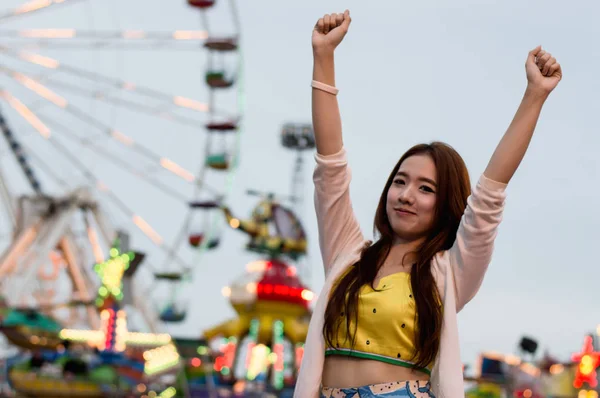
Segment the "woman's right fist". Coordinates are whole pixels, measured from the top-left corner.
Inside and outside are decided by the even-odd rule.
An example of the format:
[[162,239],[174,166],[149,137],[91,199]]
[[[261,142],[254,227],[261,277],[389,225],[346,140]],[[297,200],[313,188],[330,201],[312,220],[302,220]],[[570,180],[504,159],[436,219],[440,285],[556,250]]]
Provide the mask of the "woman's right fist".
[[349,11],[347,10],[342,14],[327,14],[318,20],[314,28],[312,36],[312,42],[313,50],[318,51],[333,51],[342,41],[348,31],[351,20]]

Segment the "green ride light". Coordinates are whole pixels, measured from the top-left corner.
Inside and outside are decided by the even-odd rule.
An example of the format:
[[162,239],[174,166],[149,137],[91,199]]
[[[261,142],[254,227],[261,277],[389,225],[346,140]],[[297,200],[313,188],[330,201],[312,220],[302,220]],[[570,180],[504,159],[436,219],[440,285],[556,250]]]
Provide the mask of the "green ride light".
[[258,333],[259,326],[259,322],[257,319],[253,319],[250,323],[249,333],[252,337],[256,337]]
[[284,380],[283,375],[282,373],[278,373],[275,377],[274,386],[276,389],[280,389],[283,388],[284,384]]

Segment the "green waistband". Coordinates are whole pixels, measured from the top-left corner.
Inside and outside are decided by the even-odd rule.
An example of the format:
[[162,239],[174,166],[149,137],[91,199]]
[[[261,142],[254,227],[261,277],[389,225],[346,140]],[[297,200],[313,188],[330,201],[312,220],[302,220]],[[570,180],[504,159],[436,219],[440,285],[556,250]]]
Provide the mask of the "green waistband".
[[338,349],[328,348],[325,352],[325,356],[336,355],[348,356],[357,358],[373,360],[387,363],[404,367],[413,369],[424,373],[430,376],[431,374],[431,370],[426,368],[413,368],[414,364],[410,362],[377,354],[361,352],[361,351]]

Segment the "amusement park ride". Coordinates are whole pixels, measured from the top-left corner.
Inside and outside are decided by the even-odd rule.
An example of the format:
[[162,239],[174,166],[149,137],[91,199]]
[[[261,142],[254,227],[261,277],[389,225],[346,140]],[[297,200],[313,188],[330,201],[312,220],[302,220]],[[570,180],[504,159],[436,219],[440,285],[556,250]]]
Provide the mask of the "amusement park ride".
[[[298,215],[302,214],[304,153],[315,148],[311,125],[288,123],[281,128],[281,146],[296,153],[290,196],[248,190],[249,197],[259,199],[248,218],[236,217],[229,198],[239,155],[239,137],[242,130],[241,87],[241,35],[235,0],[181,0],[181,4],[200,15],[203,30],[178,30],[170,33],[135,30],[116,31],[61,29],[4,29],[14,21],[75,8],[92,0],[8,0],[11,7],[0,15],[0,128],[5,144],[0,150],[0,202],[3,208],[0,231],[0,330],[16,354],[5,355],[1,395],[39,396],[242,397],[291,396],[302,358],[314,294],[308,286],[307,235]],[[483,353],[467,397],[536,397],[597,398],[598,338],[588,335],[582,351],[565,364],[548,357],[539,363],[493,353]],[[175,50],[204,55],[206,69],[201,77],[207,93],[206,101],[175,95],[128,80],[62,59],[77,50],[123,50]],[[208,255],[223,250],[223,231],[228,227],[249,237],[245,248],[254,259],[222,292],[235,312],[235,317],[197,333],[200,338],[176,338],[167,332],[172,325],[188,321],[187,305],[182,304],[183,287],[198,283],[192,276]],[[114,110],[122,111],[142,126],[142,137],[156,130],[194,134],[185,141],[168,140],[169,147],[184,141],[194,154],[203,153],[196,173],[154,149],[151,144],[117,127]],[[103,167],[92,166],[97,159],[120,170],[118,177],[133,176],[136,190],[124,195],[98,175]],[[177,227],[170,243],[154,228],[161,216]],[[142,185],[154,190],[153,203],[162,210],[142,218],[148,195],[140,193]],[[25,180],[29,193],[16,195],[14,186]],[[169,293],[157,304],[153,293],[161,288]],[[173,187],[180,182],[191,188],[191,196]],[[216,35],[210,26],[231,30]],[[100,107],[98,112],[87,111],[87,103]],[[145,1],[133,0],[142,8],[151,6]],[[176,183],[161,180],[163,176],[176,177]],[[156,266],[158,254],[163,254],[163,266]],[[169,13],[171,1],[160,10]],[[117,227],[118,216],[128,219]],[[56,165],[67,162],[67,172]]]
[[584,343],[581,351],[573,354],[569,361],[562,362],[546,353],[540,358],[536,360],[525,360],[523,354],[529,354],[532,358],[537,349],[537,342],[529,338],[523,338],[520,345],[523,355],[505,355],[494,352],[485,352],[481,354],[474,370],[474,376],[466,376],[465,380],[471,385],[466,392],[466,398],[495,398],[504,397],[527,398],[598,398],[598,381],[597,370],[600,366],[600,353],[596,348],[600,339],[600,325],[596,333],[584,336]]
[[[135,268],[135,252],[122,253],[119,249],[120,245],[118,240],[110,251],[110,258],[94,267],[101,281],[95,301],[95,306],[100,316],[100,327],[96,330],[82,330],[57,328],[51,318],[45,321],[53,327],[44,326],[39,320],[44,315],[28,310],[11,309],[3,321],[3,328],[7,326],[12,330],[4,333],[12,342],[24,347],[20,342],[27,341],[33,356],[9,368],[9,377],[15,390],[28,395],[40,396],[57,393],[61,396],[117,396],[136,390],[140,386],[151,385],[165,389],[169,386],[168,380],[164,380],[164,376],[177,371],[180,365],[179,356],[169,334],[128,332],[126,311],[121,306],[124,294],[123,278]],[[87,350],[87,361],[83,361],[76,349]],[[17,331],[10,327],[13,318],[20,324]],[[39,336],[40,332],[45,332],[45,336]]]
[[[9,234],[0,237],[6,243],[0,259],[3,301],[0,329],[19,354],[6,360],[8,392],[44,396],[43,391],[60,392],[61,396],[150,395],[212,396],[221,389],[281,391],[292,388],[301,357],[313,293],[300,280],[297,266],[306,254],[306,234],[297,216],[302,199],[302,152],[315,148],[310,125],[286,124],[282,130],[281,145],[297,152],[291,199],[270,193],[248,192],[261,198],[248,219],[236,218],[227,204],[238,157],[241,126],[241,72],[240,31],[236,1],[187,0],[187,5],[201,16],[203,31],[152,32],[136,30],[114,31],[63,29],[0,29],[1,91],[0,125],[6,146],[0,150],[0,192],[5,215],[0,224]],[[160,332],[171,324],[186,322],[187,312],[180,299],[183,284],[192,284],[192,264],[201,263],[203,252],[221,249],[223,224],[249,236],[247,249],[261,258],[247,266],[247,272],[224,291],[239,317],[207,330],[188,352],[189,342]],[[178,95],[173,95],[63,59],[77,50],[121,49],[204,50],[206,69],[203,78],[209,98],[204,102]],[[87,103],[133,114],[138,118],[155,118],[175,130],[206,130],[199,145],[204,155],[196,174],[114,125],[116,118],[84,109]],[[85,150],[166,196],[185,206],[184,217],[170,244],[131,203],[136,197],[118,193],[81,153]],[[36,16],[76,9],[83,0],[10,2],[15,6],[0,15],[0,23],[35,20]],[[170,174],[193,188],[191,199],[160,179],[160,174]],[[232,20],[234,29],[214,35],[210,29],[210,19],[220,16],[219,30]],[[153,303],[153,291],[164,286],[171,292],[159,307]],[[27,181],[30,194],[13,195],[19,173]],[[156,249],[131,249],[139,246],[140,231]],[[126,216],[132,225],[114,227],[116,216]],[[164,253],[164,265],[157,268],[155,250]],[[62,172],[55,158],[70,165],[68,173]],[[108,149],[109,144],[130,152],[132,156]],[[64,177],[78,171],[84,179]],[[140,315],[142,322],[134,322],[134,315]]]
[[[180,291],[181,283],[191,284],[192,263],[197,263],[201,252],[215,247],[206,243],[217,238],[201,240],[215,235],[216,214],[209,215],[189,203],[213,200],[225,201],[232,187],[231,178],[237,162],[241,114],[240,29],[235,0],[205,1],[189,0],[186,5],[200,16],[204,30],[177,30],[170,33],[135,30],[116,31],[63,29],[17,29],[0,31],[1,80],[0,97],[6,105],[1,108],[3,133],[8,149],[2,152],[3,161],[13,154],[35,195],[16,198],[9,191],[15,172],[5,173],[0,191],[10,219],[10,230],[0,238],[10,238],[9,248],[2,260],[2,275],[20,279],[9,285],[35,305],[64,309],[65,301],[90,301],[94,276],[84,264],[92,259],[99,263],[115,237],[110,222],[125,216],[130,224],[124,227],[139,247],[138,237],[145,241],[146,249],[164,253],[164,264],[158,267],[156,253],[140,267],[141,274],[131,279],[131,304],[144,319],[145,326],[154,331],[161,323],[182,322],[187,314],[175,305],[176,296],[150,302],[147,297],[160,290]],[[141,84],[108,75],[39,52],[53,52],[68,56],[79,50],[96,51],[124,48],[135,51],[159,49],[163,53],[175,50],[204,55],[206,68],[203,78],[208,97],[206,102],[178,95],[171,95]],[[202,140],[188,139],[203,156],[196,174],[113,125],[117,110],[148,124],[157,120],[157,129],[189,131]],[[153,221],[141,216],[137,209],[143,202],[131,206],[131,201],[143,195],[119,194],[89,164],[97,161],[120,168],[121,176],[131,176],[161,195],[178,201],[177,205],[167,204],[173,211],[166,222],[178,229],[170,245],[153,225]],[[15,6],[0,15],[0,24],[29,20],[39,15],[61,14],[64,10],[84,11],[82,4],[92,0],[29,1],[10,0]],[[74,170],[84,177],[82,187],[77,177],[68,182],[55,170],[54,159],[67,163],[70,175]],[[161,174],[174,177],[193,189],[191,198],[159,179]],[[59,194],[44,191],[38,175],[43,175],[60,187]],[[66,290],[56,288],[65,273],[71,287],[62,303],[55,293]],[[109,112],[109,117],[83,109],[86,102]],[[88,306],[88,326],[98,326],[98,315]],[[32,130],[43,138],[39,152],[28,135]],[[217,34],[210,32],[210,20],[216,16],[221,31]],[[207,219],[205,229],[198,231],[195,224],[198,219]],[[100,159],[88,159],[80,154],[88,150]],[[48,269],[46,252],[50,252],[53,263]],[[18,298],[4,291],[11,304]],[[70,323],[80,322],[75,311]],[[158,219],[164,214],[156,212],[150,216]],[[128,154],[109,149],[109,144]],[[198,126],[203,126],[204,134],[198,134]],[[184,219],[179,223],[172,218],[180,216]]]
[[[300,279],[297,265],[307,253],[306,233],[295,212],[274,194],[248,191],[251,196],[261,196],[248,219],[237,219],[227,206],[214,204],[203,204],[203,206],[222,210],[230,227],[248,235],[247,250],[263,258],[246,264],[246,272],[221,291],[236,311],[237,317],[204,331],[200,346],[189,353],[197,365],[207,361],[210,367],[207,372],[200,369],[188,368],[186,380],[188,390],[200,394],[211,383],[217,386],[230,386],[235,393],[254,393],[263,396],[268,393],[283,396],[292,392],[303,355],[303,347],[311,314],[310,305],[315,295]],[[284,147],[298,151],[298,158],[304,150],[315,148],[311,126],[295,124],[285,124],[282,129],[281,143]],[[293,181],[299,181],[302,173],[301,161],[296,161]],[[296,206],[300,205],[302,197],[298,194],[287,198]]]
[[[181,1],[178,8],[187,7],[199,16],[204,30],[178,30],[170,33],[135,30],[103,31],[95,19],[94,30],[60,29],[21,29],[28,21],[45,22],[37,16],[52,15],[51,21],[77,17],[92,0],[8,1],[6,12],[0,12],[0,101],[0,128],[6,145],[0,149],[0,199],[2,203],[0,272],[3,303],[0,328],[9,341],[20,352],[6,361],[10,390],[39,395],[44,388],[62,396],[100,394],[151,394],[170,384],[170,372],[181,370],[179,356],[169,334],[155,333],[185,319],[185,312],[173,310],[173,302],[166,300],[159,306],[151,299],[156,285],[166,282],[160,275],[180,275],[179,282],[191,283],[191,271],[201,251],[213,248],[195,239],[214,236],[212,226],[224,220],[222,214],[200,232],[194,229],[194,219],[205,218],[190,202],[227,199],[237,162],[241,115],[240,30],[236,1]],[[159,49],[162,55],[175,50],[205,57],[204,79],[207,101],[175,95],[106,73],[89,62],[77,65],[79,51],[118,51],[125,48],[130,51]],[[131,203],[137,196],[116,193],[92,165],[99,159],[182,205],[183,222],[170,245]],[[115,126],[117,110],[148,126],[146,119],[156,118],[143,133],[164,128],[170,131],[192,132],[201,139],[189,139],[204,156],[194,174],[180,164]],[[156,254],[145,255],[148,250],[129,250],[129,237],[139,247],[140,231],[165,258],[163,267],[156,267]],[[159,179],[161,174],[169,174],[194,189],[191,198]],[[31,194],[15,195],[19,174],[24,176]],[[125,216],[132,224],[117,228],[113,225],[117,216]],[[210,31],[211,19],[218,18],[219,34]],[[131,155],[108,149],[112,144]],[[176,391],[167,388],[162,393],[169,397]],[[118,6],[100,2],[97,7]],[[66,172],[59,167],[66,163],[70,169]],[[198,135],[198,126],[204,127],[205,133]],[[140,1],[139,7],[153,6]],[[139,333],[141,328],[153,333]]]

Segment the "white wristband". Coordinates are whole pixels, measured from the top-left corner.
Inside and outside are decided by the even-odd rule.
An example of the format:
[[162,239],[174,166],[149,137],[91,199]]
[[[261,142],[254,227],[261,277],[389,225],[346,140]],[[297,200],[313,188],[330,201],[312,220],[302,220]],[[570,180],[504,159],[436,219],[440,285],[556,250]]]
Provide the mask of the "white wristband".
[[329,93],[333,95],[337,95],[339,91],[339,89],[330,85],[313,80],[311,86],[316,89]]

